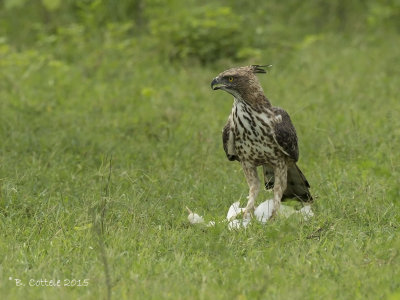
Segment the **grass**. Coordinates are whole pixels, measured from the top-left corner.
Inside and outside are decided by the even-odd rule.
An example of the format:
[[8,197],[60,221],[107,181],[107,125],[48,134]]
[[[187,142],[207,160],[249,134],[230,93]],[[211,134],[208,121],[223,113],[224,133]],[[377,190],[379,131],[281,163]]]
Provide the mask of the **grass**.
[[[321,37],[253,63],[273,63],[272,73],[259,77],[271,102],[288,110],[297,129],[300,141],[300,165],[312,186],[315,217],[306,223],[295,218],[279,219],[265,226],[255,224],[246,230],[230,232],[223,223],[208,229],[188,226],[185,205],[208,219],[223,220],[229,205],[238,200],[245,202],[247,187],[240,166],[227,160],[222,149],[220,131],[230,111],[231,99],[227,94],[212,92],[209,86],[212,77],[232,64],[222,61],[212,66],[158,64],[136,44],[131,47],[99,48],[92,51],[77,49],[75,55],[66,56],[61,46],[17,50],[4,43],[0,45],[0,237],[0,293],[3,299],[91,299],[106,298],[108,285],[114,299],[400,299],[399,179],[400,105],[398,94],[400,85],[398,36],[342,38],[334,35]],[[29,279],[34,279],[89,280],[86,287],[28,287]],[[19,287],[9,277],[20,279],[27,286]],[[258,203],[270,196],[265,190],[258,198]],[[104,270],[105,259],[110,269],[107,275]]]

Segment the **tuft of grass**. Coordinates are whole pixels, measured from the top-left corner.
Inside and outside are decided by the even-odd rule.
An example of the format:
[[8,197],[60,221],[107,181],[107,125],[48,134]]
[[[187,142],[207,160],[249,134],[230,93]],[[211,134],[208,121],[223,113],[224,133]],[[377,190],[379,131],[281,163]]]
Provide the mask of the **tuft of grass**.
[[[273,64],[272,73],[260,78],[271,102],[288,110],[297,129],[300,142],[300,165],[312,186],[315,217],[306,223],[294,218],[277,220],[264,226],[257,223],[245,230],[229,231],[223,223],[207,229],[188,226],[185,205],[208,219],[223,220],[230,204],[238,200],[245,201],[247,186],[239,165],[226,160],[221,144],[220,131],[230,111],[231,101],[226,94],[211,92],[208,84],[216,74],[229,66],[222,62],[210,67],[187,65],[152,64],[152,57],[137,48],[101,48],[83,56],[63,57],[59,47],[49,47],[40,51],[1,48],[0,92],[0,293],[4,299],[70,298],[89,299],[105,298],[109,284],[111,297],[117,299],[320,299],[371,299],[396,297],[400,291],[399,184],[400,105],[398,100],[399,74],[398,49],[392,47],[400,41],[397,35],[371,39],[359,37],[352,39],[329,35],[292,47],[273,57],[263,57],[263,61]],[[29,287],[31,279],[88,280],[88,286]],[[101,256],[99,249],[93,212],[101,217]],[[258,202],[270,196],[267,192],[261,192]],[[20,279],[27,286],[17,287],[15,279]],[[112,180],[108,180],[112,157]],[[105,259],[109,275],[104,272]]]

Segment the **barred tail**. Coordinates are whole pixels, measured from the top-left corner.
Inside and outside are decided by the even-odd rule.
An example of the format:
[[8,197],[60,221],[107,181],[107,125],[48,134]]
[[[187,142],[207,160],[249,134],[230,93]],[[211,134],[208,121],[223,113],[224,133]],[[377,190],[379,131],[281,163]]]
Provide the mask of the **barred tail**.
[[287,187],[283,195],[283,198],[296,198],[299,200],[307,202],[312,202],[313,199],[311,195],[309,190],[310,186],[307,180],[302,172],[296,164],[289,165],[288,171],[287,182]]

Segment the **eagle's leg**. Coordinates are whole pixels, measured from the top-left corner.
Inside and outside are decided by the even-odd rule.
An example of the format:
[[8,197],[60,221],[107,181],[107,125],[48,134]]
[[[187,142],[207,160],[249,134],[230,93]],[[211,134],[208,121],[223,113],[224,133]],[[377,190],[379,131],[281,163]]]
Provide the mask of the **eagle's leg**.
[[254,212],[255,201],[259,192],[260,188],[260,182],[258,176],[257,170],[255,166],[250,165],[243,163],[242,165],[249,188],[249,193],[248,200],[244,213],[243,217],[246,218],[251,214]]
[[283,194],[286,189],[287,185],[287,165],[285,161],[282,161],[275,166],[274,171],[274,177],[275,179],[273,193],[274,191],[274,199],[273,197],[274,205],[272,215],[273,216],[275,216],[279,210]]

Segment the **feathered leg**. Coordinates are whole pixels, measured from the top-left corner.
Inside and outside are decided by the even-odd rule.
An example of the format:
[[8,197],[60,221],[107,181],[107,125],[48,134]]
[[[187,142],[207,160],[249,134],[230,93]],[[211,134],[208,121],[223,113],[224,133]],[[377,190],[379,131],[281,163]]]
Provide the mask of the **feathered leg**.
[[272,214],[272,216],[275,216],[279,210],[282,197],[287,185],[287,165],[285,161],[282,161],[277,164],[274,168],[274,179],[275,177],[274,187],[273,192],[274,190],[274,206]]
[[244,214],[244,218],[248,217],[248,215],[253,213],[254,211],[255,201],[259,192],[260,188],[260,182],[258,176],[256,167],[254,166],[243,163],[242,165],[249,188],[249,191],[248,202],[245,209]]

